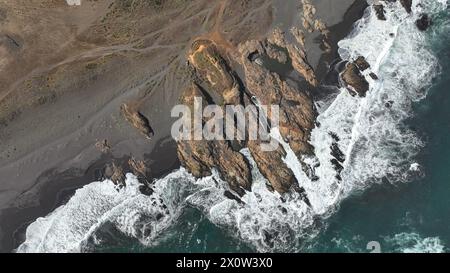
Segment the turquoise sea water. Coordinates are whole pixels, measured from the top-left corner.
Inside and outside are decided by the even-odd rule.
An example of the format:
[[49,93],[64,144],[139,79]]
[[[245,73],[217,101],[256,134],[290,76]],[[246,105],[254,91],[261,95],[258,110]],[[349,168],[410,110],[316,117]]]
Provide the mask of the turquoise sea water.
[[414,115],[407,123],[418,132],[425,141],[426,145],[418,157],[418,161],[423,168],[424,177],[406,184],[401,184],[378,186],[359,196],[355,196],[343,202],[339,211],[329,222],[329,228],[306,250],[324,252],[367,252],[366,246],[369,241],[378,241],[381,246],[381,250],[386,252],[421,251],[437,251],[441,249],[447,252],[450,251],[450,101],[450,41],[449,14],[448,10],[435,18],[435,25],[429,35],[430,46],[439,60],[442,70],[429,91],[427,98],[414,105]]
[[[328,219],[326,228],[315,238],[303,245],[299,252],[371,252],[367,247],[369,242],[378,242],[381,252],[450,252],[450,77],[450,43],[449,10],[434,17],[434,26],[428,34],[429,47],[439,59],[441,70],[429,91],[427,98],[415,104],[413,114],[407,122],[408,126],[416,131],[426,144],[416,159],[424,174],[407,183],[386,183],[372,187],[363,193],[356,193],[341,204],[338,212]],[[103,246],[99,251],[166,252],[246,252],[253,251],[250,247],[238,241],[211,223],[198,211],[192,208],[186,210],[176,226],[172,227],[156,247],[144,247],[138,243],[125,240],[116,246]]]

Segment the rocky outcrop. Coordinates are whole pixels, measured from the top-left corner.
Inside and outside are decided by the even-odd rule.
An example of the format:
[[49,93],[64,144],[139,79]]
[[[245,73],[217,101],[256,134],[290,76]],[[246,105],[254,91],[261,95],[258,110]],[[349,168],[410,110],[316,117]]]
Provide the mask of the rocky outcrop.
[[119,165],[114,162],[105,166],[104,175],[105,178],[110,180],[115,184],[121,187],[126,185],[125,184],[125,174],[123,168]]
[[[315,87],[318,86],[318,81],[315,74],[314,70],[309,63],[307,59],[306,52],[304,48],[300,48],[297,46],[286,42],[285,38],[285,34],[280,29],[276,28],[268,39],[267,41],[272,44],[276,45],[287,50],[292,61],[292,65],[297,72],[311,85]],[[304,38],[301,32],[297,29],[293,29],[292,33],[300,45],[304,44]]]
[[276,46],[272,44],[268,44],[266,48],[266,53],[269,58],[273,59],[282,64],[286,64],[288,61],[288,57],[285,51],[284,51],[280,49],[276,48]]
[[[281,40],[277,43],[271,43],[267,41],[251,41],[239,46],[239,56],[235,61],[241,65],[245,74],[245,87],[239,85],[240,81],[221,55],[215,44],[209,41],[204,40],[194,42],[188,57],[190,63],[195,71],[195,81],[201,81],[193,84],[184,93],[181,99],[181,103],[190,107],[194,111],[194,98],[199,97],[205,106],[211,98],[217,105],[217,100],[223,101],[222,108],[228,105],[241,105],[245,106],[254,105],[278,105],[280,109],[280,116],[279,129],[282,136],[290,145],[299,158],[305,154],[312,154],[312,148],[308,141],[316,118],[316,114],[312,100],[306,92],[302,92],[292,87],[277,74],[268,70],[256,62],[255,56],[262,54],[274,53],[275,50],[283,52],[280,48],[285,48],[291,58],[291,52],[287,49],[288,45]],[[178,156],[182,165],[196,177],[210,176],[212,167],[217,169],[222,178],[229,183],[230,189],[239,195],[243,195],[245,191],[251,189],[251,172],[248,161],[238,150],[244,146],[248,148],[260,171],[269,182],[269,188],[280,193],[285,193],[291,190],[302,191],[293,173],[287,166],[284,161],[286,153],[282,146],[278,145],[274,151],[267,151],[263,149],[262,140],[248,139],[248,134],[245,141],[237,148],[234,142],[223,140],[179,140],[178,145]],[[266,116],[271,117],[270,108]],[[192,125],[191,132],[196,129]]]
[[193,43],[189,56],[189,60],[196,70],[198,76],[208,85],[208,89],[213,92],[212,97],[218,100],[223,100],[221,101],[215,101],[219,104],[239,104],[242,102],[238,83],[235,76],[231,71],[225,61],[218,52],[216,46],[211,41],[205,40],[198,40]]
[[[244,195],[245,190],[251,190],[251,172],[248,162],[242,154],[232,149],[231,145],[228,141],[222,140],[206,141],[208,140],[194,140],[192,137],[192,140],[183,140],[178,142],[178,156],[182,165],[193,175],[199,178],[211,175],[211,169],[216,168],[224,180],[228,182],[231,189],[240,195]],[[183,94],[181,99],[181,103],[190,107],[193,114],[194,109],[194,98],[201,98],[203,107],[208,104],[204,95],[196,84],[192,84]],[[196,129],[192,126],[191,134]]]
[[255,41],[250,41],[241,46],[240,49],[242,55],[241,59],[241,63],[244,69],[246,86],[250,95],[256,97],[262,105],[279,105],[280,109],[280,123],[279,128],[281,134],[298,156],[312,153],[312,148],[308,142],[311,130],[315,127],[314,122],[316,117],[316,113],[311,99],[305,91],[300,91],[294,88],[286,82],[280,79],[278,75],[250,61],[248,57],[258,48],[259,43]]
[[385,21],[386,20],[384,6],[381,4],[375,4],[377,5],[373,5],[373,7],[376,13],[378,19],[381,20]]
[[[367,92],[369,89],[369,84],[358,68],[357,64],[353,63],[348,63],[346,67],[341,76],[342,79],[347,86],[350,92],[354,90],[360,97],[365,97]],[[352,95],[354,94],[353,92]]]
[[109,144],[107,139],[102,139],[104,140],[100,140],[96,142],[95,147],[100,151],[103,153],[108,153],[110,151],[111,147]]
[[154,133],[147,118],[133,107],[131,105],[124,103],[121,107],[121,112],[124,118],[134,127],[148,139],[150,139],[153,137]]
[[128,160],[128,164],[130,168],[134,175],[135,175],[138,177],[143,177],[147,179],[148,177],[147,178],[148,169],[144,161],[135,159],[136,158],[132,157]]
[[407,12],[407,13],[411,13],[412,11],[412,0],[399,0],[400,2]]
[[426,14],[422,14],[418,20],[417,18],[416,25],[420,31],[426,31],[432,24],[432,19]]
[[359,69],[360,71],[364,71],[370,68],[370,65],[363,56],[359,56],[355,61],[355,63]]

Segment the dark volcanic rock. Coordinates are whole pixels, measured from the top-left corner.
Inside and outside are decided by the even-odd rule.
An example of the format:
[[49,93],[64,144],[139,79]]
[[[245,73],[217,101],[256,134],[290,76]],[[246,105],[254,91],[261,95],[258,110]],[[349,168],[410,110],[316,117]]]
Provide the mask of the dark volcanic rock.
[[412,0],[400,0],[400,2],[407,12],[410,13],[412,12]]
[[369,84],[359,70],[356,64],[352,63],[349,63],[346,68],[342,74],[342,79],[346,84],[347,85],[351,87],[357,92],[360,97],[365,97],[366,94],[369,89]]
[[384,6],[382,4],[378,4],[373,6],[376,13],[378,19],[380,20],[384,20],[384,21],[386,20]]
[[432,22],[431,18],[426,14],[422,14],[418,20],[417,19],[416,24],[419,30],[424,31],[425,31],[431,26]]
[[364,71],[369,68],[370,68],[370,65],[363,56],[359,56],[355,61],[355,63],[358,67],[361,70],[359,71]]

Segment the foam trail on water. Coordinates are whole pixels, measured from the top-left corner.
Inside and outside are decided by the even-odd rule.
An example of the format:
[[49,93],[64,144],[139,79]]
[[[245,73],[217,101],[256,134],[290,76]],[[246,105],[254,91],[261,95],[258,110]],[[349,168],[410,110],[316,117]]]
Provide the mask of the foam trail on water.
[[194,180],[183,168],[174,172],[163,179],[157,181],[153,188],[155,192],[150,196],[143,195],[139,189],[141,185],[135,176],[128,174],[123,188],[119,188],[110,181],[94,182],[76,191],[75,195],[64,205],[58,208],[46,217],[39,218],[28,227],[26,233],[26,241],[18,247],[17,252],[82,252],[91,249],[90,243],[97,243],[96,232],[106,224],[112,224],[125,235],[136,238],[146,245],[151,245],[158,236],[178,218],[183,206],[184,198],[187,188]]
[[[46,217],[39,219],[27,228],[26,241],[19,247],[18,252],[75,251],[86,251],[98,238],[99,230],[107,223],[111,223],[122,233],[138,239],[142,244],[151,245],[157,243],[157,239],[178,217],[186,203],[195,207],[204,213],[211,222],[225,229],[234,236],[252,245],[259,251],[295,251],[301,248],[304,241],[315,236],[319,231],[324,218],[334,212],[340,201],[355,191],[363,189],[387,179],[392,183],[409,181],[421,168],[413,159],[423,144],[413,131],[404,126],[404,120],[411,117],[411,105],[425,97],[427,88],[439,67],[437,60],[427,48],[426,34],[419,31],[414,22],[423,11],[431,15],[448,7],[446,1],[416,0],[413,4],[413,14],[407,14],[399,2],[385,4],[387,21],[378,20],[372,8],[368,8],[364,16],[356,25],[353,33],[339,43],[339,53],[344,61],[352,61],[359,56],[364,56],[379,79],[375,80],[364,73],[371,86],[365,98],[354,97],[343,87],[327,108],[323,108],[318,118],[318,126],[312,132],[310,141],[315,151],[315,157],[298,159],[275,127],[270,134],[282,145],[286,152],[285,164],[292,170],[308,198],[309,206],[301,195],[294,192],[282,196],[269,190],[266,186],[269,182],[261,175],[249,151],[245,149],[241,151],[251,163],[253,180],[252,191],[245,194],[240,202],[226,198],[224,194],[229,188],[214,169],[212,176],[196,180],[182,168],[154,183],[155,194],[149,197],[139,193],[136,177],[127,176],[127,187],[118,191],[110,182],[95,182],[78,191],[70,201]],[[312,180],[304,172],[300,162],[312,167],[317,180]]]
[[402,232],[404,233],[395,234],[394,236],[385,238],[385,243],[394,246],[394,252],[403,253],[445,253],[445,247],[439,237],[432,237],[422,238],[419,234],[415,233],[410,233]]

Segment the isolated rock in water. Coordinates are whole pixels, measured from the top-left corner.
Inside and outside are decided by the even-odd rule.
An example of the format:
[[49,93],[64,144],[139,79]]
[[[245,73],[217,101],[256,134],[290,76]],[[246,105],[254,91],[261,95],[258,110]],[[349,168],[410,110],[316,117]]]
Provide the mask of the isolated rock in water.
[[386,20],[384,6],[382,4],[378,4],[373,6],[376,13],[378,19],[380,20],[384,20],[384,21]]
[[357,92],[360,97],[365,97],[366,94],[369,89],[369,84],[362,74],[360,72],[356,64],[354,63],[349,63],[346,68],[342,74],[342,79],[347,85],[351,87]]
[[416,21],[416,24],[419,30],[424,31],[425,31],[431,26],[432,22],[431,18],[426,14],[422,14],[420,18]]
[[380,78],[374,73],[372,71],[369,75],[372,79],[377,80]]
[[122,114],[129,123],[133,126],[147,138],[150,139],[153,137],[154,133],[152,128],[151,127],[147,118],[128,104],[122,104],[121,108],[121,112]]
[[400,2],[407,12],[410,13],[412,12],[412,0],[400,0]]
[[359,56],[355,61],[354,63],[356,64],[360,71],[364,71],[369,68],[370,68],[370,65],[363,56]]

